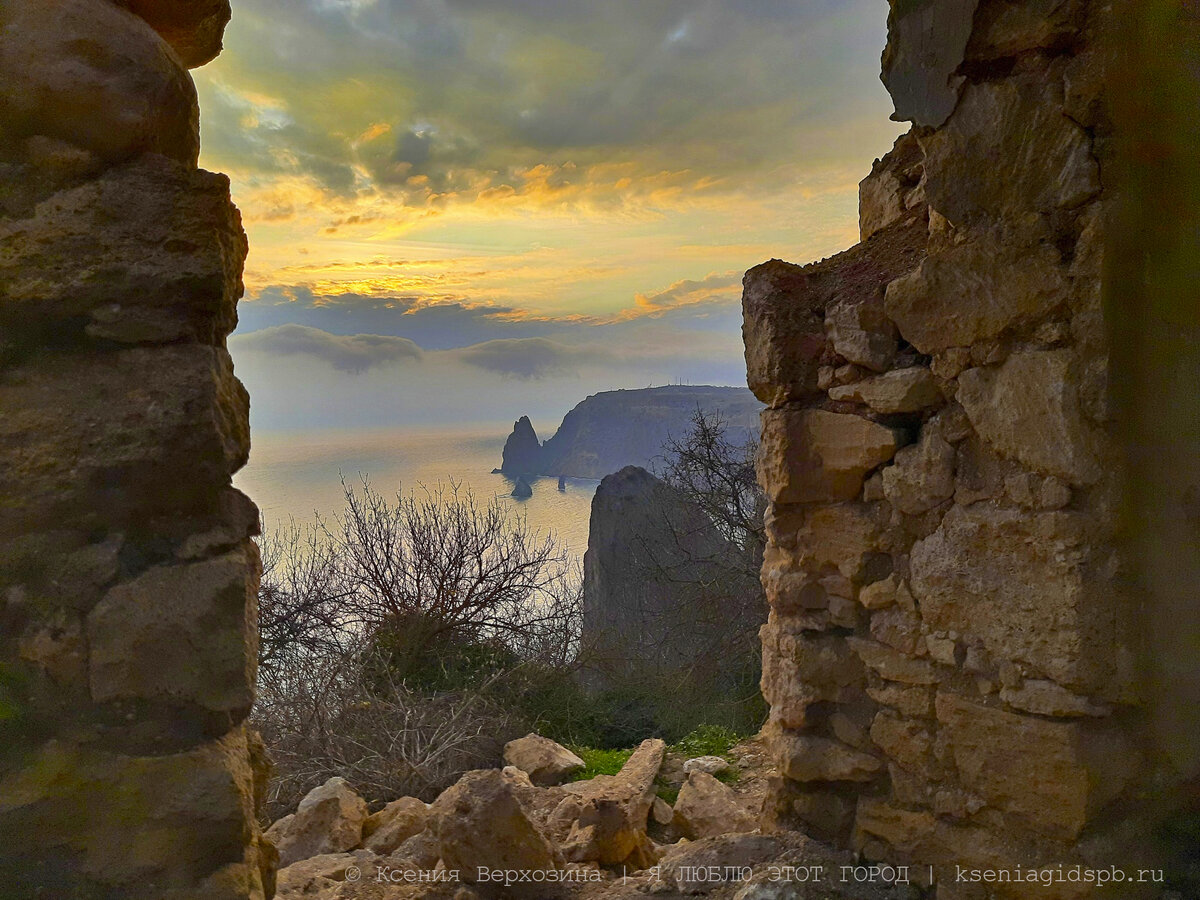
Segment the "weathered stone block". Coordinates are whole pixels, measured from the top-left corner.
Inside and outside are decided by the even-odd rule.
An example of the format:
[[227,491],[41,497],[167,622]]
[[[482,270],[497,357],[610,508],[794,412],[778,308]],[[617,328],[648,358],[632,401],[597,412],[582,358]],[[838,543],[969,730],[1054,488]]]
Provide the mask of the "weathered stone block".
[[131,343],[195,340],[219,345],[236,324],[235,302],[242,294],[241,272],[247,248],[238,210],[231,204],[227,177],[190,169],[159,156],[148,156],[54,195],[37,206],[29,218],[0,220],[0,326],[17,333],[33,325],[66,333],[86,321],[87,332],[95,337]]
[[890,710],[881,710],[873,721],[870,732],[872,741],[881,751],[907,771],[931,780],[937,776],[937,768],[934,756],[934,738],[926,723],[901,716]]
[[910,131],[897,139],[891,151],[873,164],[871,173],[859,183],[859,215],[860,241],[864,242],[884,228],[904,218],[908,213],[908,196],[916,186],[922,171],[923,154],[914,133]]
[[893,507],[906,514],[917,515],[927,512],[952,497],[956,489],[955,474],[956,450],[942,438],[936,428],[925,427],[917,444],[905,447],[897,452],[894,464],[882,470],[884,494]]
[[958,398],[980,437],[1000,453],[1044,473],[1058,476],[1076,484],[1091,484],[1098,480],[1103,472],[1100,454],[1102,439],[1096,428],[1084,419],[1077,387],[1079,382],[1077,357],[1070,349],[1017,353],[999,367],[970,369],[959,376]]
[[953,631],[978,637],[994,657],[1025,663],[1061,684],[1082,689],[1098,687],[1116,676],[1112,660],[1120,641],[1111,587],[1092,579],[1096,554],[1108,554],[1105,548],[1092,548],[1088,520],[1081,514],[1069,512],[1036,513],[979,504],[969,507],[953,506],[937,532],[914,546],[911,557],[911,584],[925,621],[933,631]]
[[858,657],[850,651],[843,640],[834,636],[794,635],[768,624],[762,629],[763,657],[762,691],[771,709],[771,720],[787,728],[800,728],[806,724],[806,710],[815,702],[844,700],[848,690],[862,684],[864,677],[864,668]]
[[1056,248],[1046,243],[1027,248],[1016,248],[978,240],[944,249],[926,259],[919,269],[887,285],[885,308],[898,327],[901,335],[923,353],[934,353],[956,347],[966,347],[997,336],[1007,328],[1044,316],[1067,298],[1067,279]]
[[785,408],[763,411],[763,426],[758,458],[759,477],[770,498],[777,503],[825,502],[854,499],[860,493],[866,474],[895,455],[898,441],[896,433],[891,429],[861,417],[818,410]]
[[989,61],[1007,58],[1035,49],[1048,49],[1076,38],[1081,26],[1085,4],[1079,0],[983,0],[979,6],[972,37],[967,47],[966,56],[973,61]]
[[931,663],[922,659],[917,659],[900,652],[893,648],[875,641],[852,637],[847,639],[848,644],[867,666],[873,670],[883,679],[913,685],[926,685],[938,683],[942,677]]
[[4,141],[15,142],[38,134],[63,140],[92,153],[110,164],[147,152],[158,153],[194,167],[200,150],[197,94],[188,73],[166,43],[143,20],[111,3],[88,0],[8,0],[0,10],[0,117],[5,123]]
[[13,531],[24,533],[71,510],[77,524],[139,522],[152,510],[182,510],[209,503],[248,458],[248,394],[233,374],[227,351],[194,343],[99,353],[39,356],[37,361],[0,371],[0,474],[0,534]]
[[231,17],[230,0],[115,0],[145,20],[169,43],[184,64],[190,68],[201,66],[215,58],[221,52],[223,32]]
[[[0,779],[0,832],[6,836],[0,863],[13,896],[35,896],[49,888],[139,900],[195,895],[200,881],[223,871],[227,880],[239,866],[243,883],[252,880],[246,849],[255,839],[252,781],[244,731],[240,727],[223,738],[185,753],[152,757],[130,757],[50,740],[24,766]],[[213,892],[202,895],[232,899],[237,894]]]
[[780,754],[780,770],[786,777],[796,781],[807,782],[870,781],[884,768],[882,762],[876,757],[859,751],[831,739],[815,735],[790,733],[785,732],[774,742]]
[[[970,228],[1004,225],[1018,229],[1032,225],[1031,215],[1076,208],[1100,192],[1099,169],[1086,131],[1063,114],[1062,80],[1051,72],[1035,72],[1003,79],[969,84],[947,125],[922,139],[926,157],[926,194],[930,206],[956,226]],[[1002,168],[994,164],[999,158],[1007,162]]]
[[1074,840],[1092,813],[1121,794],[1138,767],[1136,752],[1116,727],[1107,723],[1059,722],[997,710],[947,693],[939,693],[936,704],[937,718],[947,732],[961,783],[997,807],[1024,820],[1032,830],[1057,839]]
[[916,412],[943,403],[943,394],[929,369],[922,367],[909,367],[892,371],[865,380],[829,389],[829,395],[832,400],[863,403],[876,413],[887,414]]
[[[748,384],[757,397],[770,406],[778,406],[790,400],[811,400],[818,392],[818,369],[834,361],[826,334],[825,317],[827,309],[868,304],[863,310],[845,316],[844,323],[849,330],[857,318],[859,328],[888,330],[871,306],[877,307],[883,286],[917,266],[925,255],[926,227],[918,216],[912,215],[876,234],[872,240],[823,261],[802,267],[774,260],[749,270],[744,278],[743,309]],[[844,347],[870,367],[880,365],[876,355],[887,348],[871,343],[876,339],[868,335],[853,335],[846,331]],[[852,348],[861,342],[862,355]]]
[[956,73],[963,60],[972,29],[973,19],[978,0],[917,0],[913,2],[890,1],[891,10],[888,21],[888,41],[882,60],[882,79],[892,98],[895,108],[893,119],[910,121],[919,126],[940,126],[955,109],[964,78]]
[[[797,549],[801,564],[816,569],[829,566],[837,568],[842,576],[854,582],[861,583],[863,576],[879,554],[881,547],[881,525],[878,509],[868,504],[842,503],[810,508],[797,535]],[[885,572],[879,577],[885,577],[891,572]]]
[[114,586],[89,615],[87,625],[91,694],[95,701],[140,700],[185,707],[194,706],[239,720],[247,714],[253,701],[254,661],[257,656],[257,551],[252,546],[205,562],[152,568],[133,580]]

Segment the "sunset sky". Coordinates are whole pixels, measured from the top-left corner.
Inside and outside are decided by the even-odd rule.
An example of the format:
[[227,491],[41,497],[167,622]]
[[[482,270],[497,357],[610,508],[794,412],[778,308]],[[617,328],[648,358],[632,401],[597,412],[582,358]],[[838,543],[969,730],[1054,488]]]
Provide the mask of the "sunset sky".
[[856,240],[856,184],[900,132],[877,74],[888,6],[881,0],[238,0],[221,57],[194,73],[202,103],[203,166],[230,174],[251,244],[240,328],[229,344],[254,400],[254,424],[266,428],[510,419],[523,412],[558,414],[595,390],[677,382],[743,384],[738,297],[743,270],[775,255],[803,263],[838,251]]

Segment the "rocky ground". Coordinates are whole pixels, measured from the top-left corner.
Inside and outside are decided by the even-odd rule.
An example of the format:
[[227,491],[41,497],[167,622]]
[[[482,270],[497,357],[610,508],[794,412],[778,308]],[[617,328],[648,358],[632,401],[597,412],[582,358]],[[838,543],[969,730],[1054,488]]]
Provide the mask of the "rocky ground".
[[[843,868],[858,861],[796,833],[764,834],[758,830],[768,762],[757,738],[735,746],[728,757],[684,757],[668,752],[662,740],[643,741],[618,774],[571,782],[584,763],[566,748],[533,734],[506,745],[504,769],[472,770],[430,804],[411,797],[400,798],[373,813],[344,779],[334,777],[308,794],[294,813],[275,822],[266,834],[281,856],[276,896],[283,900],[374,900],[513,898],[613,900],[651,895],[668,898],[696,895],[737,900],[902,900],[910,889],[842,880]],[[658,795],[679,787],[673,806]]]

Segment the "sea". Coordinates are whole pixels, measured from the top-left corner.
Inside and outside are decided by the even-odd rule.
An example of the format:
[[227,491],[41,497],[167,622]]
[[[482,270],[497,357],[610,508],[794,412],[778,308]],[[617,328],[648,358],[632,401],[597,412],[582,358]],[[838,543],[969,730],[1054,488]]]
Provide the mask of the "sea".
[[234,478],[234,484],[258,504],[267,530],[293,520],[300,524],[313,521],[315,514],[331,520],[344,508],[342,481],[358,486],[365,477],[375,492],[388,497],[454,483],[471,490],[480,504],[496,499],[516,516],[524,516],[532,530],[552,534],[575,558],[581,558],[587,546],[591,500],[600,481],[568,477],[561,492],[557,476],[532,479],[533,497],[521,500],[510,496],[515,483],[513,478],[491,471],[500,465],[503,445],[513,425],[509,422],[442,427],[301,431],[253,431],[250,461]]

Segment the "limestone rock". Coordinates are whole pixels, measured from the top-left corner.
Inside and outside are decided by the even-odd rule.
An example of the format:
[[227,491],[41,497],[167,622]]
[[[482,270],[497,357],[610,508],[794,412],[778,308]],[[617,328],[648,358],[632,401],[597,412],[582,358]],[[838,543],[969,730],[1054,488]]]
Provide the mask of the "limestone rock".
[[367,804],[342,777],[333,777],[307,794],[298,806],[295,814],[280,831],[271,836],[279,851],[280,864],[283,869],[299,860],[328,854],[341,853],[358,846],[362,838],[363,825],[368,815]]
[[223,32],[231,16],[229,0],[117,0],[145,20],[170,44],[184,64],[190,68],[201,66],[215,58],[221,52]]
[[882,60],[882,79],[895,105],[894,119],[922,126],[941,126],[956,108],[964,78],[956,72],[964,59],[978,0],[921,0],[912,4],[891,0],[888,22],[888,41]]
[[867,667],[871,668],[886,680],[915,685],[927,685],[937,683],[942,678],[928,661],[911,657],[883,644],[874,641],[857,638],[848,638],[847,642]]
[[1092,425],[1084,420],[1077,389],[1077,359],[1070,349],[1015,354],[998,368],[979,368],[968,370],[959,376],[958,398],[980,437],[1000,453],[1044,473],[1057,476],[1076,484],[1093,484],[1102,474],[1099,452],[1100,437]]
[[[497,770],[478,770],[467,773],[436,800],[431,809],[432,829],[438,840],[446,868],[460,870],[463,880],[470,882],[478,881],[478,869],[552,870],[562,868],[562,857],[556,847],[536,827],[515,794],[512,784]],[[523,895],[536,894],[536,889],[531,886]],[[521,890],[522,885],[514,885],[514,894]]]
[[671,824],[674,820],[674,811],[671,805],[661,798],[656,796],[651,808],[651,819],[659,825],[666,826]]
[[1092,716],[1107,716],[1113,709],[1107,704],[1093,702],[1089,698],[1072,693],[1051,681],[1036,679],[1028,679],[1013,687],[1005,687],[1000,690],[1000,699],[1016,709],[1039,715],[1061,717]]
[[[774,260],[749,270],[743,281],[743,335],[746,351],[748,385],[759,399],[770,406],[778,406],[790,400],[811,400],[818,392],[818,374],[822,366],[830,362],[825,313],[834,309],[833,331],[851,358],[861,359],[867,365],[879,365],[888,352],[888,327],[877,311],[882,286],[916,267],[925,255],[926,228],[917,215],[911,215],[876,234],[872,240],[823,261],[802,267]],[[854,334],[858,328],[872,333]],[[873,333],[879,329],[882,339]]]
[[347,883],[347,870],[355,866],[364,874],[373,872],[373,865],[387,863],[373,854],[362,851],[324,854],[296,861],[282,868],[277,875],[277,900],[298,900],[302,898],[321,900],[334,897],[338,885]]
[[194,167],[199,151],[198,104],[190,77],[168,45],[141,19],[116,5],[88,0],[8,0],[0,10],[0,116],[4,121],[6,142],[40,135],[63,140],[94,154],[110,165],[146,152],[158,153]]
[[871,616],[870,628],[871,636],[876,640],[908,656],[925,655],[917,651],[921,644],[921,621],[915,612],[894,605],[886,609],[874,612]]
[[917,444],[902,448],[897,452],[894,463],[882,470],[885,497],[897,510],[910,515],[920,515],[954,496],[956,486],[955,477],[956,451],[933,428],[927,427],[923,431]]
[[937,697],[937,718],[947,731],[957,770],[965,786],[995,806],[1023,819],[1033,829],[1056,839],[1071,840],[1077,837],[1091,813],[1118,796],[1136,771],[1137,755],[1115,726],[1106,723],[1062,722],[1015,714],[977,704],[944,692]]
[[[1037,513],[978,505],[969,507],[953,506],[937,532],[914,546],[911,556],[912,588],[930,629],[977,636],[994,657],[1024,662],[1061,684],[1083,688],[1103,683],[1112,677],[1111,653],[1120,644],[1112,590],[1094,582],[1096,571],[1086,517],[1069,511]],[[958,563],[970,558],[970,567]]]
[[[926,192],[930,206],[959,227],[972,228],[1007,223],[1009,228],[1033,227],[1031,214],[1048,214],[1061,209],[1075,209],[1100,192],[1099,171],[1086,131],[1063,114],[1061,81],[1038,71],[1023,75],[969,84],[948,124],[922,141],[926,156]],[[1010,161],[1001,171],[993,164],[997,158]]]
[[524,737],[507,743],[504,748],[503,755],[505,763],[525,772],[533,784],[543,786],[560,784],[585,768],[584,761],[568,749],[547,738],[532,733]]
[[786,732],[775,742],[780,754],[779,760],[781,773],[795,781],[805,782],[870,781],[882,770],[884,764],[876,757],[856,750],[832,739],[816,735]]
[[845,698],[851,688],[863,682],[864,670],[858,657],[847,648],[844,642],[836,637],[810,634],[791,634],[774,623],[768,623],[761,632],[764,649],[762,683],[763,694],[771,708],[771,721],[788,728],[799,728],[806,724],[807,707],[819,702],[834,702]]
[[778,503],[807,503],[854,499],[860,493],[866,474],[893,457],[897,448],[897,436],[893,430],[858,416],[827,412],[822,409],[785,409],[764,411],[762,437],[758,458],[759,477],[771,499]]
[[642,742],[615,777],[596,776],[583,790],[578,815],[564,843],[564,851],[569,859],[576,862],[593,861],[605,865],[629,864],[633,869],[652,865],[657,856],[645,830],[649,814],[655,798],[655,781],[665,755],[665,743],[657,738]]
[[[816,567],[833,566],[846,578],[856,583],[866,580],[867,569],[878,559],[881,539],[881,525],[878,518],[878,509],[867,504],[855,503],[842,503],[833,505],[815,507],[807,511],[797,537],[801,560],[804,564]],[[886,578],[888,571],[880,574]]]
[[237,209],[231,204],[227,177],[190,169],[160,156],[146,156],[58,193],[37,206],[30,217],[0,221],[0,325],[17,331],[36,319],[69,330],[81,319],[92,337],[131,343],[195,340],[219,345],[236,324],[235,302],[242,294],[242,264],[248,248]]
[[[120,523],[125,515],[144,519],[150,510],[184,510],[205,487],[225,488],[230,473],[242,467],[248,454],[248,399],[225,350],[192,343],[164,347],[78,354],[41,353],[36,363],[9,366],[0,375],[0,477],[0,532],[26,533],[58,515],[79,516],[75,521]],[[117,503],[96,498],[121,498]]]
[[702,756],[686,760],[683,764],[683,773],[688,774],[699,772],[714,776],[722,774],[731,770],[732,766],[727,760],[720,756]]
[[941,403],[943,398],[932,372],[922,366],[913,366],[906,369],[895,369],[890,372],[840,387],[830,388],[828,397],[832,400],[847,400],[856,403],[864,403],[877,413],[903,413],[916,412]]
[[891,151],[873,164],[871,173],[859,183],[859,217],[860,241],[864,242],[881,230],[906,216],[908,212],[907,200],[921,176],[923,155],[915,134],[910,131],[897,139]]
[[[252,614],[257,587],[257,554],[252,546],[207,561],[184,565],[155,567],[112,588],[87,617],[91,695],[95,702],[126,701],[151,701],[178,707],[191,705],[238,720],[248,714],[253,697],[256,632]],[[146,666],[146,659],[156,659],[156,665]]]
[[919,269],[887,285],[884,307],[904,338],[926,355],[958,347],[965,347],[996,336],[1009,327],[1038,318],[1066,300],[1067,281],[1056,250],[1049,243],[1020,249],[979,241],[949,247],[927,258]]
[[692,840],[731,833],[747,833],[755,830],[757,822],[741,804],[731,788],[718,780],[712,775],[702,771],[692,771],[681,789],[674,807],[674,821],[684,835]]
[[524,416],[514,423],[513,431],[506,440],[502,453],[501,471],[508,474],[518,475],[537,474],[541,472],[541,444],[528,417]]
[[934,714],[934,690],[929,686],[911,686],[890,682],[886,682],[878,686],[867,686],[867,693],[876,702],[892,708],[909,717],[933,718]]
[[673,888],[683,894],[695,894],[718,890],[726,879],[735,880],[730,874],[776,858],[784,848],[781,837],[774,835],[740,834],[729,834],[688,842],[681,842],[670,848],[662,860],[659,873],[662,885],[653,890],[660,893]]
[[994,60],[1013,57],[1034,49],[1051,48],[1067,40],[1078,39],[1084,4],[1078,0],[1026,0],[1019,2],[1004,1],[980,3],[972,37],[967,49],[967,58],[971,60]]
[[523,476],[518,478],[510,496],[520,499],[527,499],[533,496],[533,490],[528,480]]
[[429,820],[429,809],[426,803],[414,797],[403,797],[389,803],[381,810],[369,816],[363,823],[363,847],[381,855],[390,854],[408,839],[424,830]]
[[[886,315],[882,297],[878,293],[865,297],[846,297],[832,303],[826,313],[825,326],[829,340],[835,352],[856,364],[874,371],[884,371],[892,362],[898,349],[898,333],[895,325]],[[819,384],[819,387],[828,388],[829,384]],[[831,376],[836,377],[836,370],[831,370]]]

